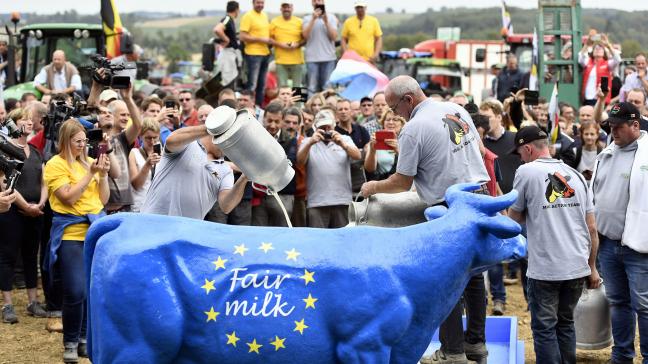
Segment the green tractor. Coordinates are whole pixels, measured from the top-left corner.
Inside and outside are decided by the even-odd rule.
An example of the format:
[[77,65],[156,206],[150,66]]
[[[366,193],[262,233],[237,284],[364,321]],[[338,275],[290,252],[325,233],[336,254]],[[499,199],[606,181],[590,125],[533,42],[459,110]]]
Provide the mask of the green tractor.
[[40,92],[33,86],[33,79],[39,73],[41,69],[52,61],[52,53],[59,48],[65,52],[67,60],[73,64],[79,69],[84,87],[88,87],[91,82],[90,72],[83,72],[87,67],[93,64],[89,57],[94,54],[105,54],[105,39],[102,26],[97,24],[88,24],[52,23],[50,24],[35,24],[22,27],[17,35],[9,34],[10,51],[13,50],[17,56],[15,66],[6,73],[10,75],[14,71],[15,77],[8,76],[5,83],[6,87],[3,93],[3,98],[14,98],[19,99],[25,91],[34,93],[40,98]]
[[[76,23],[45,23],[41,24],[34,24],[22,27],[17,34],[12,34],[6,27],[9,38],[9,52],[15,54],[15,62],[9,66],[3,94],[4,99],[11,98],[20,99],[23,93],[32,92],[40,98],[42,94],[33,86],[33,80],[43,67],[51,63],[53,51],[60,49],[65,52],[67,60],[76,66],[82,79],[83,89],[79,94],[88,95],[92,80],[92,70],[94,63],[89,56],[96,54],[105,55],[105,37],[102,25],[98,24]],[[134,85],[136,89],[149,82],[144,80],[137,80]]]

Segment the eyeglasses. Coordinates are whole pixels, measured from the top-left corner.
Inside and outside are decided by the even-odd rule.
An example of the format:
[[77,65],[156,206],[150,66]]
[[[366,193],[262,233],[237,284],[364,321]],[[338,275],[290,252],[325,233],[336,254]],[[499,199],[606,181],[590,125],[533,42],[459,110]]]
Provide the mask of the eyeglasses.
[[404,94],[399,100],[396,105],[392,106],[388,106],[391,111],[395,113],[396,113],[396,109],[399,107],[400,103],[404,100],[405,96]]
[[189,101],[192,99],[190,98],[183,98],[178,100],[181,102]]
[[88,143],[89,141],[89,139],[87,138],[83,139],[81,139],[72,141],[72,143],[79,145],[84,145]]

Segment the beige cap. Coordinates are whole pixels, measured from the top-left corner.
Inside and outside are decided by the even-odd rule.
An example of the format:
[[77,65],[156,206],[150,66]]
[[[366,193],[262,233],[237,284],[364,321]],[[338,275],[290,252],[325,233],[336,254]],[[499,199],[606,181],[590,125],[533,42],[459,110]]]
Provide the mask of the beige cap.
[[328,125],[335,126],[335,117],[332,112],[333,111],[327,110],[320,110],[315,117],[314,123],[313,124],[314,128],[318,128],[322,126]]
[[107,90],[102,91],[99,97],[100,101],[103,102],[107,102],[111,100],[115,100],[118,99],[118,95],[114,90],[110,89],[105,89]]

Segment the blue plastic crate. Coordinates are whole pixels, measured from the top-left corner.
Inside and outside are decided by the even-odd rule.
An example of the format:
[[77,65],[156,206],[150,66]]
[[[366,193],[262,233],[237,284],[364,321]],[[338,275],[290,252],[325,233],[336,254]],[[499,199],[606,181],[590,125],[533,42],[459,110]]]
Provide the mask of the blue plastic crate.
[[[489,354],[488,359],[488,363],[499,364],[524,364],[524,342],[517,339],[517,317],[509,316],[489,316],[486,320],[486,343]],[[424,355],[432,355],[440,346],[437,330],[434,334],[432,340]],[[466,324],[464,316],[464,329]]]

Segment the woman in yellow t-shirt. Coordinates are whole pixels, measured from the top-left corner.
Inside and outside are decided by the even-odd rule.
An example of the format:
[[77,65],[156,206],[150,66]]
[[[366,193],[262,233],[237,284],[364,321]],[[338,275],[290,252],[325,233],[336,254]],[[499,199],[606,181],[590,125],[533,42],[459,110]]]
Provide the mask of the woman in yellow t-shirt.
[[85,343],[86,331],[86,280],[84,270],[83,245],[89,225],[104,214],[103,209],[110,195],[107,175],[110,165],[108,156],[102,153],[96,161],[87,157],[87,141],[84,127],[77,120],[71,119],[64,122],[59,129],[58,147],[59,153],[47,162],[43,176],[49,192],[49,201],[54,214],[52,224],[49,251],[45,258],[45,268],[52,272],[56,262],[56,272],[60,273],[63,293],[63,331],[64,351],[63,358],[65,363],[76,363],[79,356],[88,357]]

